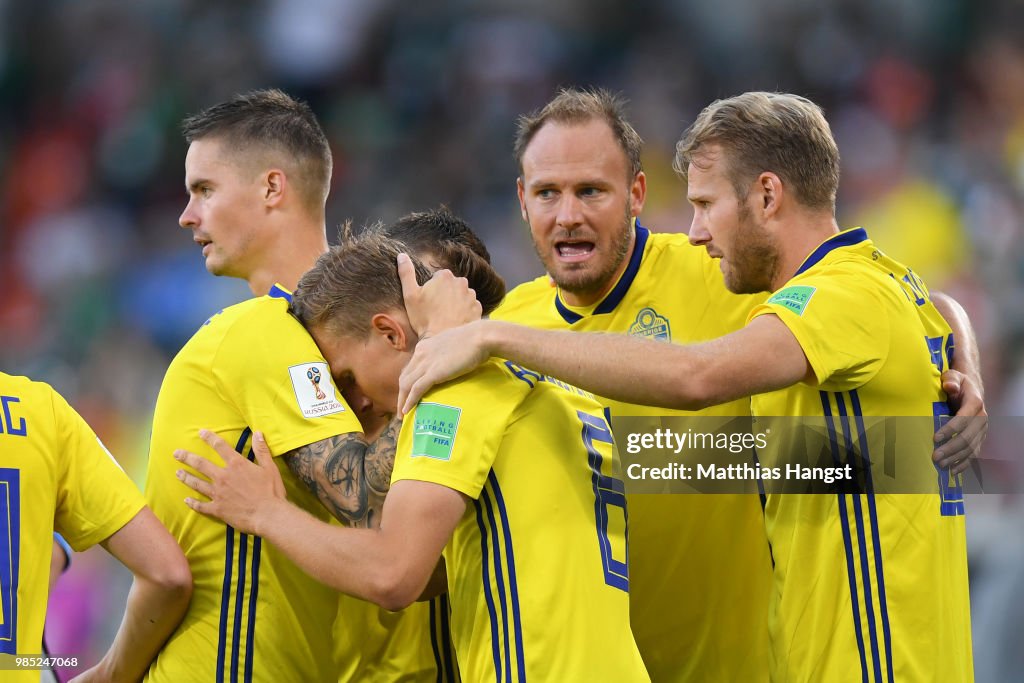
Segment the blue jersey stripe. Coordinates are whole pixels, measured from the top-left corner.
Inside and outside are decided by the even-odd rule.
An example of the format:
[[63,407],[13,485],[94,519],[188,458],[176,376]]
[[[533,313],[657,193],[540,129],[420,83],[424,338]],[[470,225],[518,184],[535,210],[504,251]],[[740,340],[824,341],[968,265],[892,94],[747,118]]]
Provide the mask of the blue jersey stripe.
[[496,683],[501,683],[501,657],[498,639],[497,620],[496,610],[490,583],[489,573],[488,532],[483,517],[483,507],[479,500],[475,500],[474,505],[476,509],[477,522],[480,533],[481,545],[482,582],[486,604],[489,611],[493,662],[496,675]]
[[[854,627],[859,653],[863,683],[868,683],[868,670],[860,620],[860,613],[851,535],[845,494],[841,492],[837,494],[837,501],[845,552]],[[828,392],[819,392],[824,414],[833,463],[838,466],[842,464],[840,457],[835,425]]]
[[446,593],[429,600],[429,618],[430,640],[437,674],[436,679],[438,683],[455,683],[455,674],[452,664],[449,619],[449,608]]
[[512,677],[510,643],[508,598],[505,583],[501,554],[501,547],[499,539],[499,534],[492,504],[486,486],[481,492],[480,499],[483,503],[487,514],[491,541],[491,547],[494,559],[495,580],[501,609],[505,679],[507,683],[511,683]]
[[[867,618],[872,657],[872,666],[876,681],[882,680],[876,618],[873,602],[871,572],[867,551],[867,534],[864,527],[863,514],[861,495],[855,493],[851,495],[853,503],[857,532],[865,610]],[[842,395],[837,393],[835,397],[846,446],[847,464],[854,464],[858,467],[868,467],[862,463],[853,463],[857,456],[854,446],[850,421]]]
[[248,618],[246,636],[246,652],[244,664],[243,680],[247,683],[252,683],[254,654],[256,648],[255,641],[258,590],[259,586],[259,576],[261,553],[261,545],[262,539],[254,535],[250,582],[250,592],[248,610]]
[[510,524],[507,510],[496,475],[492,469],[489,475],[497,504],[503,529],[506,562],[509,578],[510,594],[517,661],[517,669],[520,683],[526,681],[525,662],[520,609],[514,556]]
[[239,535],[237,575],[235,590],[235,598],[232,641],[232,651],[230,665],[230,683],[237,683],[242,623],[243,603],[246,581],[246,572],[249,535],[243,533]]
[[[233,527],[226,525],[224,576],[222,584],[221,609],[220,617],[216,669],[216,683],[223,683],[224,679],[228,625],[228,612],[230,608],[232,577],[234,558],[235,531]],[[251,434],[251,430],[247,428],[242,431],[235,447],[236,452],[242,451]]]
[[232,527],[226,525],[225,560],[225,566],[222,587],[221,608],[218,641],[216,671],[216,683],[224,683],[224,669],[227,634],[227,624],[231,593],[232,573],[234,554],[234,542],[235,532]]
[[879,597],[879,608],[881,617],[887,670],[887,678],[890,683],[894,683],[891,631],[887,607],[883,565],[882,549],[875,496],[873,486],[869,448],[859,397],[856,390],[852,390],[850,394],[852,410],[856,420],[858,440],[866,466],[868,505],[874,551],[876,579]]
[[437,673],[437,683],[443,683],[442,662],[438,645],[438,625],[437,606],[438,598],[434,598],[429,601],[428,616],[429,623],[430,641]]
[[[231,683],[238,683],[239,677],[239,653],[242,641],[242,617],[243,603],[246,593],[246,569],[249,552],[249,533],[239,533],[239,563],[238,578],[234,587],[234,621],[231,636],[231,652],[230,679]],[[246,442],[240,439],[239,445],[235,450],[241,453]],[[247,436],[246,432],[252,433],[248,428],[242,435]]]
[[[246,654],[244,664],[243,680],[247,683],[251,683],[252,678],[255,647],[255,636],[261,550],[262,539],[254,535],[250,582],[250,592],[248,610],[248,617],[246,633]],[[251,446],[248,457],[251,462],[255,462],[255,454]]]
[[451,640],[450,615],[450,606],[446,593],[438,597],[441,616],[440,618],[441,638],[442,650],[444,659],[445,683],[455,683],[457,679],[456,674],[455,666],[452,660],[452,655],[454,648]]

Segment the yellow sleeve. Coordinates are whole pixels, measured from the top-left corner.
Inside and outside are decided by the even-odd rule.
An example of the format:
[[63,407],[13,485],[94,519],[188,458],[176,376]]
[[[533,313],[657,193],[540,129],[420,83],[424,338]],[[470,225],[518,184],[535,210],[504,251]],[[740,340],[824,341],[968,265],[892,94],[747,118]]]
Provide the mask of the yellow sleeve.
[[462,378],[440,386],[427,393],[413,412],[404,419],[398,443],[392,481],[415,480],[436,483],[461,492],[474,499],[478,497],[494,462],[507,426],[524,394],[494,360]]
[[81,416],[56,392],[51,392],[57,448],[61,449],[58,458],[61,475],[58,482],[58,493],[54,524],[55,530],[65,538],[75,550],[81,552],[109,537],[130,521],[146,505],[142,495]]
[[884,363],[890,347],[890,327],[887,308],[874,288],[875,283],[863,273],[834,268],[827,273],[811,274],[793,279],[750,313],[749,320],[765,314],[776,314],[797,339],[811,366],[818,386],[830,391],[845,391],[861,386],[875,375]]
[[282,310],[268,304],[237,322],[224,338],[214,358],[212,370],[222,397],[234,404],[251,429],[263,431],[272,452],[277,455],[336,435],[362,431],[361,425],[333,383],[328,365],[313,340],[297,321]]

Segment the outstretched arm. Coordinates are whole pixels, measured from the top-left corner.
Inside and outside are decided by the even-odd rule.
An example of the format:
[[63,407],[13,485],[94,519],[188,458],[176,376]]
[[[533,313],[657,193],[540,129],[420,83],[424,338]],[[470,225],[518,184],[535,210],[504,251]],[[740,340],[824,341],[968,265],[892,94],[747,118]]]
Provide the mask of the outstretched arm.
[[[778,389],[813,377],[808,361],[795,337],[775,315],[764,315],[735,333],[706,343],[684,346],[616,334],[600,334],[541,330],[499,321],[484,320],[456,328],[420,342],[401,376],[398,408],[401,413],[409,412],[431,386],[466,373],[491,356],[502,357],[610,399],[644,405],[693,410],[754,394]],[[765,349],[771,349],[772,363],[765,362]]]
[[397,482],[386,499],[379,529],[358,529],[330,527],[285,500],[283,482],[260,433],[254,437],[255,463],[246,460],[215,434],[204,432],[203,437],[225,460],[224,469],[192,453],[177,450],[175,457],[208,478],[204,479],[179,469],[178,478],[211,501],[205,502],[190,498],[185,502],[196,511],[214,516],[242,531],[259,535],[272,543],[312,577],[333,588],[376,603],[388,609],[402,609],[421,595],[434,571],[443,548],[465,510],[466,500],[462,494],[437,484],[412,481]]
[[103,547],[133,572],[134,579],[121,625],[110,648],[98,664],[73,680],[79,683],[90,681],[135,681],[141,679],[164,643],[182,619],[188,606],[192,590],[192,579],[188,564],[178,544],[147,506],[119,530],[102,542]]
[[988,418],[984,400],[984,389],[982,381],[979,349],[974,331],[966,312],[954,299],[940,292],[931,292],[931,300],[952,329],[955,341],[955,351],[951,367],[942,374],[943,389],[949,397],[950,404],[956,411],[955,417],[946,423],[935,435],[936,448],[932,459],[941,467],[950,469],[953,474],[966,470],[970,465],[971,459],[977,457],[988,431]]

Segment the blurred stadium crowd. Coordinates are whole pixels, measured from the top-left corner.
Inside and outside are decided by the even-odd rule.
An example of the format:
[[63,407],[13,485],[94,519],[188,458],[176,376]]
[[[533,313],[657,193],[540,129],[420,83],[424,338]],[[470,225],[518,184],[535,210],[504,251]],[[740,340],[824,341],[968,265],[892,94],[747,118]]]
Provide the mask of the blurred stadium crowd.
[[[599,85],[623,92],[646,148],[649,197],[643,223],[658,231],[680,231],[690,224],[684,189],[670,169],[673,145],[687,123],[710,100],[756,88],[804,93],[825,107],[844,160],[838,211],[842,226],[863,225],[875,241],[967,307],[980,337],[991,415],[1024,415],[1024,4],[962,0],[853,0],[753,2],[749,0],[592,0],[451,0],[441,3],[402,3],[395,0],[284,0],[201,2],[194,0],[41,0],[0,2],[0,331],[0,368],[51,382],[83,414],[137,481],[145,470],[151,412],[160,380],[171,357],[209,313],[249,295],[243,283],[214,279],[205,272],[199,250],[175,222],[186,201],[182,183],[185,150],[178,128],[182,116],[248,88],[277,86],[310,102],[331,138],[336,165],[327,221],[363,224],[446,203],[481,233],[510,285],[540,274],[515,197],[511,143],[515,117],[548,100],[559,84]],[[1024,669],[1024,652],[1007,646],[1024,618],[1024,555],[1019,538],[1022,503],[1015,497],[979,500],[969,515],[978,680]],[[128,580],[88,553],[53,597],[50,637],[59,653],[87,655],[110,640]]]

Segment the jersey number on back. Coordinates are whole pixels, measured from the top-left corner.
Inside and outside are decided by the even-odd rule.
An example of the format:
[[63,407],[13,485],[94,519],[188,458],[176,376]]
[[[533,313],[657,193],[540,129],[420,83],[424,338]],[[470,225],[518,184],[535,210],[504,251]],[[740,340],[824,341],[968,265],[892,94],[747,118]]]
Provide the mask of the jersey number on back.
[[20,470],[0,467],[0,620],[0,652],[12,655],[17,654],[17,600],[20,555]]
[[[941,469],[935,464],[938,474],[938,480],[940,500],[940,515],[945,516],[960,516],[965,514],[963,494],[962,475],[951,475],[948,469]],[[952,359],[954,351],[953,335],[949,335],[945,337],[925,337],[933,363],[941,374],[945,369],[945,359]],[[949,406],[945,401],[933,402],[934,428],[937,432],[950,417]]]
[[[609,455],[613,452],[614,444],[610,427],[604,418],[580,411],[576,411],[582,423],[582,440],[588,455],[588,461],[592,474],[592,482],[595,495],[595,513],[598,541],[606,584],[627,592],[629,588],[628,571],[628,553],[626,539],[626,514],[624,486],[623,481],[603,472],[605,458],[598,449],[600,444],[604,444]],[[609,456],[607,468],[611,469],[612,462]]]

